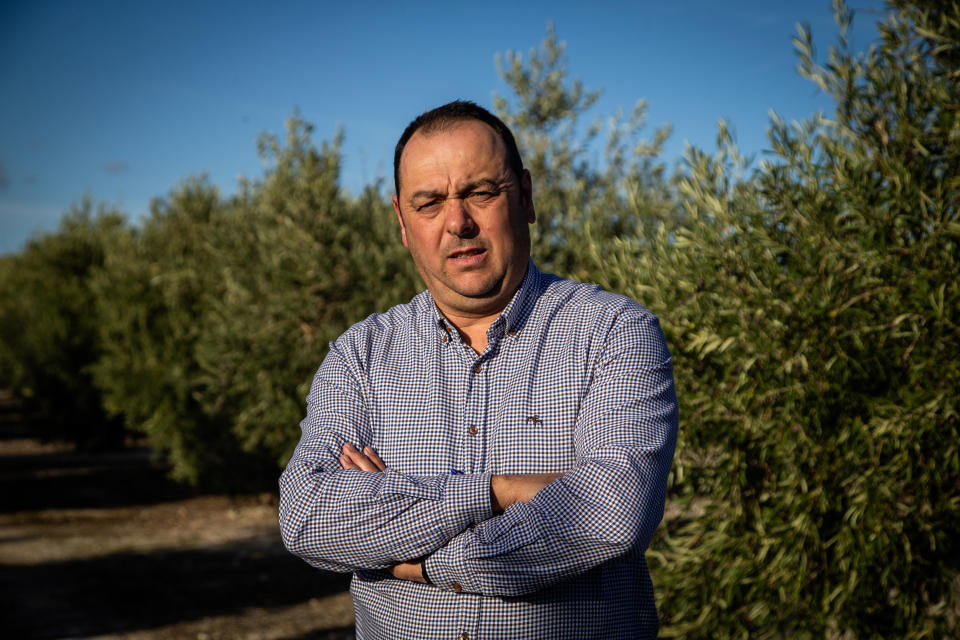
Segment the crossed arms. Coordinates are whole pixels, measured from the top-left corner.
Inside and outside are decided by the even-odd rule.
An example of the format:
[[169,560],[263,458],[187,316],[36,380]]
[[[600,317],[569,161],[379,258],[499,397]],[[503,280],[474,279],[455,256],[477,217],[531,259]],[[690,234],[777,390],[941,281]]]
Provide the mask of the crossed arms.
[[[490,497],[493,514],[501,514],[508,506],[520,502],[528,502],[544,487],[561,477],[562,473],[542,473],[536,474],[491,475]],[[355,469],[372,473],[386,472],[386,465],[372,447],[367,446],[361,451],[348,442],[343,448],[339,461],[343,469]],[[395,578],[422,582],[428,582],[423,559],[417,560],[400,562],[389,569]]]
[[423,558],[429,577],[438,587],[499,596],[519,595],[536,591],[625,554],[644,551],[662,515],[666,481],[675,444],[677,413],[670,360],[655,320],[642,319],[624,324],[610,337],[581,405],[574,432],[577,463],[563,474],[496,476],[490,473],[421,475],[403,474],[389,467],[371,450],[357,451],[351,443],[371,442],[372,429],[364,403],[364,375],[336,343],[314,379],[300,443],[281,479],[280,531],[289,550],[315,566],[336,571],[386,570],[401,578],[421,580],[419,561]]

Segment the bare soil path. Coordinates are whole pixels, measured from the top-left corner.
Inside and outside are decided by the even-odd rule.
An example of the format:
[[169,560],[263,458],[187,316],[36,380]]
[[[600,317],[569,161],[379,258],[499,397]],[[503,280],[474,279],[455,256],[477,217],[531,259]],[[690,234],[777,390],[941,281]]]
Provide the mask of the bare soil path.
[[63,447],[41,444],[27,437],[13,411],[0,400],[0,638],[131,638],[142,640],[185,638],[311,639],[340,640],[354,637],[352,605],[347,591],[349,576],[317,571],[287,553],[280,541],[276,521],[276,496],[270,493],[249,496],[197,495],[166,480],[144,449],[110,454],[77,454]]

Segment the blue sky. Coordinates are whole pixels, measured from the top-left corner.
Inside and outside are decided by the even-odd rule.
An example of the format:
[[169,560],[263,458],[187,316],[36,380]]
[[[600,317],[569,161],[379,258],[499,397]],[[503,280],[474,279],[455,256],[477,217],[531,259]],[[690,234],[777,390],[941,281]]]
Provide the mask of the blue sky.
[[[663,158],[672,163],[688,143],[712,150],[719,117],[735,127],[742,150],[758,154],[765,148],[769,109],[790,120],[832,108],[829,101],[797,73],[790,39],[798,22],[809,23],[822,56],[836,36],[829,0],[672,0],[668,2],[363,2],[68,1],[5,1],[0,4],[0,253],[16,251],[32,233],[55,228],[61,215],[87,194],[136,218],[146,213],[151,197],[162,196],[190,174],[206,174],[225,196],[235,192],[238,176],[259,177],[263,171],[254,143],[262,131],[280,132],[295,108],[315,126],[316,142],[332,137],[338,126],[346,132],[342,185],[355,192],[378,176],[391,176],[392,147],[406,123],[423,110],[460,97],[491,107],[493,93],[508,94],[494,66],[495,55],[510,50],[525,53],[540,43],[551,20],[559,40],[567,42],[568,71],[604,94],[592,114],[608,116],[621,107],[628,112],[639,98],[647,99],[649,129],[668,122],[674,127]],[[883,6],[879,0],[849,0],[857,13],[853,42],[861,48],[873,40]]]

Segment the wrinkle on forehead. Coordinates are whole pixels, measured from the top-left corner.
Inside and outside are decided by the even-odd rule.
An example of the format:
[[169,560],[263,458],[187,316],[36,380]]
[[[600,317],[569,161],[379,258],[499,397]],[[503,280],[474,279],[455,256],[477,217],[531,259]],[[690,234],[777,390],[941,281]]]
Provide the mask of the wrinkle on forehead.
[[[506,147],[499,135],[487,124],[477,120],[466,120],[453,122],[439,129],[417,131],[408,142],[401,157],[400,178],[401,190],[413,174],[418,184],[408,185],[419,195],[426,193],[446,194],[460,191],[468,184],[483,181],[501,183],[509,181],[511,177]],[[456,134],[464,129],[469,129],[470,133],[458,147],[451,142],[436,142]],[[405,201],[414,196],[406,196]]]

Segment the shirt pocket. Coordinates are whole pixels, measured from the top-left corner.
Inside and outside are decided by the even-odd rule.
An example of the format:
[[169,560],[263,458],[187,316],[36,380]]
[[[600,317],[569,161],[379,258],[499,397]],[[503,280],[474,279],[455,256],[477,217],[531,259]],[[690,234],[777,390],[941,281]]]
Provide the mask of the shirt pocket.
[[575,452],[574,431],[578,408],[575,401],[544,397],[536,397],[529,399],[512,399],[505,403],[494,427],[491,450],[491,470],[495,473],[505,474],[562,472],[571,469],[575,464]]

